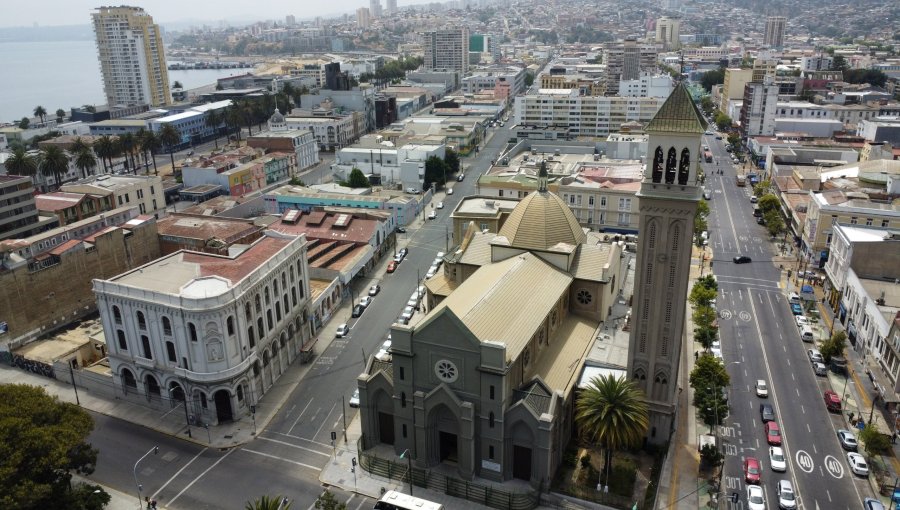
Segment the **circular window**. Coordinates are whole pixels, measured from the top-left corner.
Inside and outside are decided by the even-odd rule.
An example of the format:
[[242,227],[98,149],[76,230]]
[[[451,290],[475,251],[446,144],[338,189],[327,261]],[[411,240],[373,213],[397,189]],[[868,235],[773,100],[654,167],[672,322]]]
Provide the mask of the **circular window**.
[[582,289],[577,292],[576,298],[578,302],[582,305],[586,305],[590,304],[592,300],[592,296],[590,292],[586,289]]
[[440,380],[449,383],[455,382],[458,377],[458,370],[455,364],[448,360],[439,360],[435,365],[435,373]]

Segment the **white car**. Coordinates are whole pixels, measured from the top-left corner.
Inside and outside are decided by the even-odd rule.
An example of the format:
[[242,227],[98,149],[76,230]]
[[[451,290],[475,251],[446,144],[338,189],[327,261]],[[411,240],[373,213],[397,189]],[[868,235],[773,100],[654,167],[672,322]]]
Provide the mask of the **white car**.
[[440,251],[436,253],[436,258],[442,258],[446,255],[445,252],[441,251]]
[[769,453],[770,467],[772,471],[781,472],[786,472],[786,461],[784,453],[782,447],[772,446],[769,449]]
[[411,319],[414,314],[415,310],[414,307],[408,306],[402,311],[400,318],[405,320],[408,321]]
[[801,327],[806,326],[810,325],[808,320],[805,316],[799,315],[795,317],[796,324],[798,328],[803,328]]
[[853,452],[847,452],[847,461],[853,473],[859,476],[868,477],[869,469],[866,460],[861,454]]
[[453,188],[449,188],[446,193],[448,195],[453,195],[454,191]]
[[768,390],[766,382],[763,380],[757,380],[756,385],[756,394],[758,397],[765,398],[768,396]]
[[382,350],[389,351],[391,347],[392,343],[392,341],[389,333],[388,339],[384,341],[381,347]]
[[777,485],[776,490],[778,497],[779,508],[783,510],[793,510],[797,508],[796,495],[790,481],[786,480],[780,480]]
[[360,406],[359,395],[359,390],[357,387],[354,391],[354,392],[349,401],[349,406],[353,408],[357,408]]
[[390,353],[384,349],[380,349],[375,355],[375,359],[379,361],[386,362],[390,362],[392,358]]
[[747,485],[747,501],[749,510],[765,510],[764,490],[758,485]]
[[426,279],[431,278],[436,274],[438,270],[438,266],[431,266],[425,276]]
[[372,298],[369,296],[364,296],[359,300],[359,304],[363,306],[364,307],[368,307],[372,302]]
[[436,211],[433,210],[429,212],[428,217],[427,215],[428,220],[432,220],[436,219]]
[[443,209],[444,207],[444,205],[442,201],[440,202],[438,202],[436,206],[437,209]]
[[349,334],[350,330],[349,326],[345,323],[340,325],[339,325],[336,330],[336,338],[342,338]]

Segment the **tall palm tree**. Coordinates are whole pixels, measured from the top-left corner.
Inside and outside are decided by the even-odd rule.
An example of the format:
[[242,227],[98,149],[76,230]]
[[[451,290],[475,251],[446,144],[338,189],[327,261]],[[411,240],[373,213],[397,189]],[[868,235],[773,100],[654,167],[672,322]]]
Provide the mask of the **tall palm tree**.
[[248,501],[245,506],[245,510],[289,510],[293,502],[289,501],[284,502],[285,498],[281,495],[272,497],[263,495],[252,502]]
[[[86,177],[86,170],[94,168],[96,165],[96,158],[93,153],[90,145],[80,137],[76,137],[66,151],[68,152],[70,158],[74,161],[76,166],[82,171],[82,177]],[[78,159],[81,154],[86,152],[90,154],[91,158],[90,160],[86,157],[82,158],[82,162],[84,166],[78,164]]]
[[225,121],[228,126],[237,133],[237,138],[239,142],[241,139],[241,125],[243,118],[239,104],[234,104],[230,107],[226,108],[225,113]]
[[78,135],[72,142],[67,151],[73,156],[85,150],[91,150],[91,145]]
[[[113,141],[109,136],[103,135],[94,142],[93,146],[96,153],[103,165],[104,173],[107,173],[112,166],[111,159],[114,151],[113,148]],[[107,167],[107,159],[109,162],[109,167]]]
[[39,105],[34,108],[33,113],[36,117],[38,117],[41,119],[41,123],[44,124],[44,120],[47,113],[46,109],[42,106]]
[[74,165],[81,170],[83,178],[87,178],[89,169],[91,174],[92,173],[97,164],[97,159],[93,152],[90,148],[84,148],[74,155]]
[[16,148],[10,157],[6,160],[5,165],[7,171],[10,175],[31,176],[35,175],[38,170],[38,162],[33,156],[29,154],[22,148]]
[[151,130],[147,130],[143,134],[140,140],[140,144],[143,150],[149,152],[153,165],[155,174],[158,175],[158,171],[155,156],[156,153],[162,146],[158,136]]
[[133,156],[133,152],[135,147],[135,136],[131,133],[126,133],[119,136],[119,142],[125,157],[125,162],[126,170],[130,167],[135,174],[136,172]]
[[617,378],[611,375],[592,378],[587,387],[581,391],[577,401],[575,419],[581,430],[583,438],[592,444],[600,444],[607,452],[604,470],[608,475],[611,466],[611,452],[634,446],[640,445],[649,428],[648,406],[643,392],[631,381],[627,380],[624,376]]
[[55,113],[57,117],[57,120],[60,124],[64,119],[66,114],[65,110],[60,108],[61,109],[57,109]]
[[224,115],[220,115],[216,110],[211,110],[206,113],[205,120],[205,126],[209,128],[213,131],[215,147],[217,150],[218,148],[217,142],[219,133],[219,129],[224,119]]
[[159,131],[159,141],[166,147],[167,151],[170,155],[172,171],[175,172],[174,157],[175,146],[181,143],[181,135],[177,128],[167,122]]
[[248,100],[246,100],[242,102],[241,101],[240,106],[241,112],[245,122],[248,129],[248,136],[252,136],[252,127],[254,120],[254,103]]
[[58,189],[62,183],[62,177],[68,170],[69,158],[61,148],[53,145],[42,148],[39,160],[39,169],[45,176],[53,175]]
[[121,136],[117,135],[118,136],[111,137],[112,145],[111,144],[112,153],[110,161],[110,170],[114,169],[112,161],[112,158],[117,158],[123,155],[123,149]]

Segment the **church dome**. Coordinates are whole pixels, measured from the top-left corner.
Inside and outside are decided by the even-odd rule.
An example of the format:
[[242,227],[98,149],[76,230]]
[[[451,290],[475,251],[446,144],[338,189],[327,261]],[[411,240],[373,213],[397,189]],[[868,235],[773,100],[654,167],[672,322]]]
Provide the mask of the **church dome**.
[[269,120],[269,123],[274,124],[281,124],[285,122],[285,118],[284,117],[277,108],[276,108]]
[[571,211],[560,197],[547,191],[538,191],[530,194],[515,207],[498,234],[506,238],[512,247],[524,249],[546,250],[559,243],[563,243],[576,246],[585,242],[586,235]]

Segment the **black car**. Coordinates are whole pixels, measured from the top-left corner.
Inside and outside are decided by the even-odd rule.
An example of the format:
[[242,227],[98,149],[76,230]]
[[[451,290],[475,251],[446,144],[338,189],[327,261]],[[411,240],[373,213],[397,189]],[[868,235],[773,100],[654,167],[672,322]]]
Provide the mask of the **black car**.
[[363,313],[365,311],[366,307],[358,304],[353,307],[351,315],[352,318],[356,318],[360,317]]
[[765,225],[765,219],[762,217],[757,217],[756,222],[760,225]]
[[396,230],[399,233],[405,233],[408,231],[403,227],[397,227]]
[[398,252],[398,253],[400,256],[405,258],[405,257],[408,253],[408,249],[406,248],[401,248]]
[[735,264],[741,264],[748,263],[752,262],[752,259],[748,256],[736,256],[732,259]]
[[773,407],[769,404],[760,404],[760,412],[761,418],[763,422],[775,421],[775,416]]

